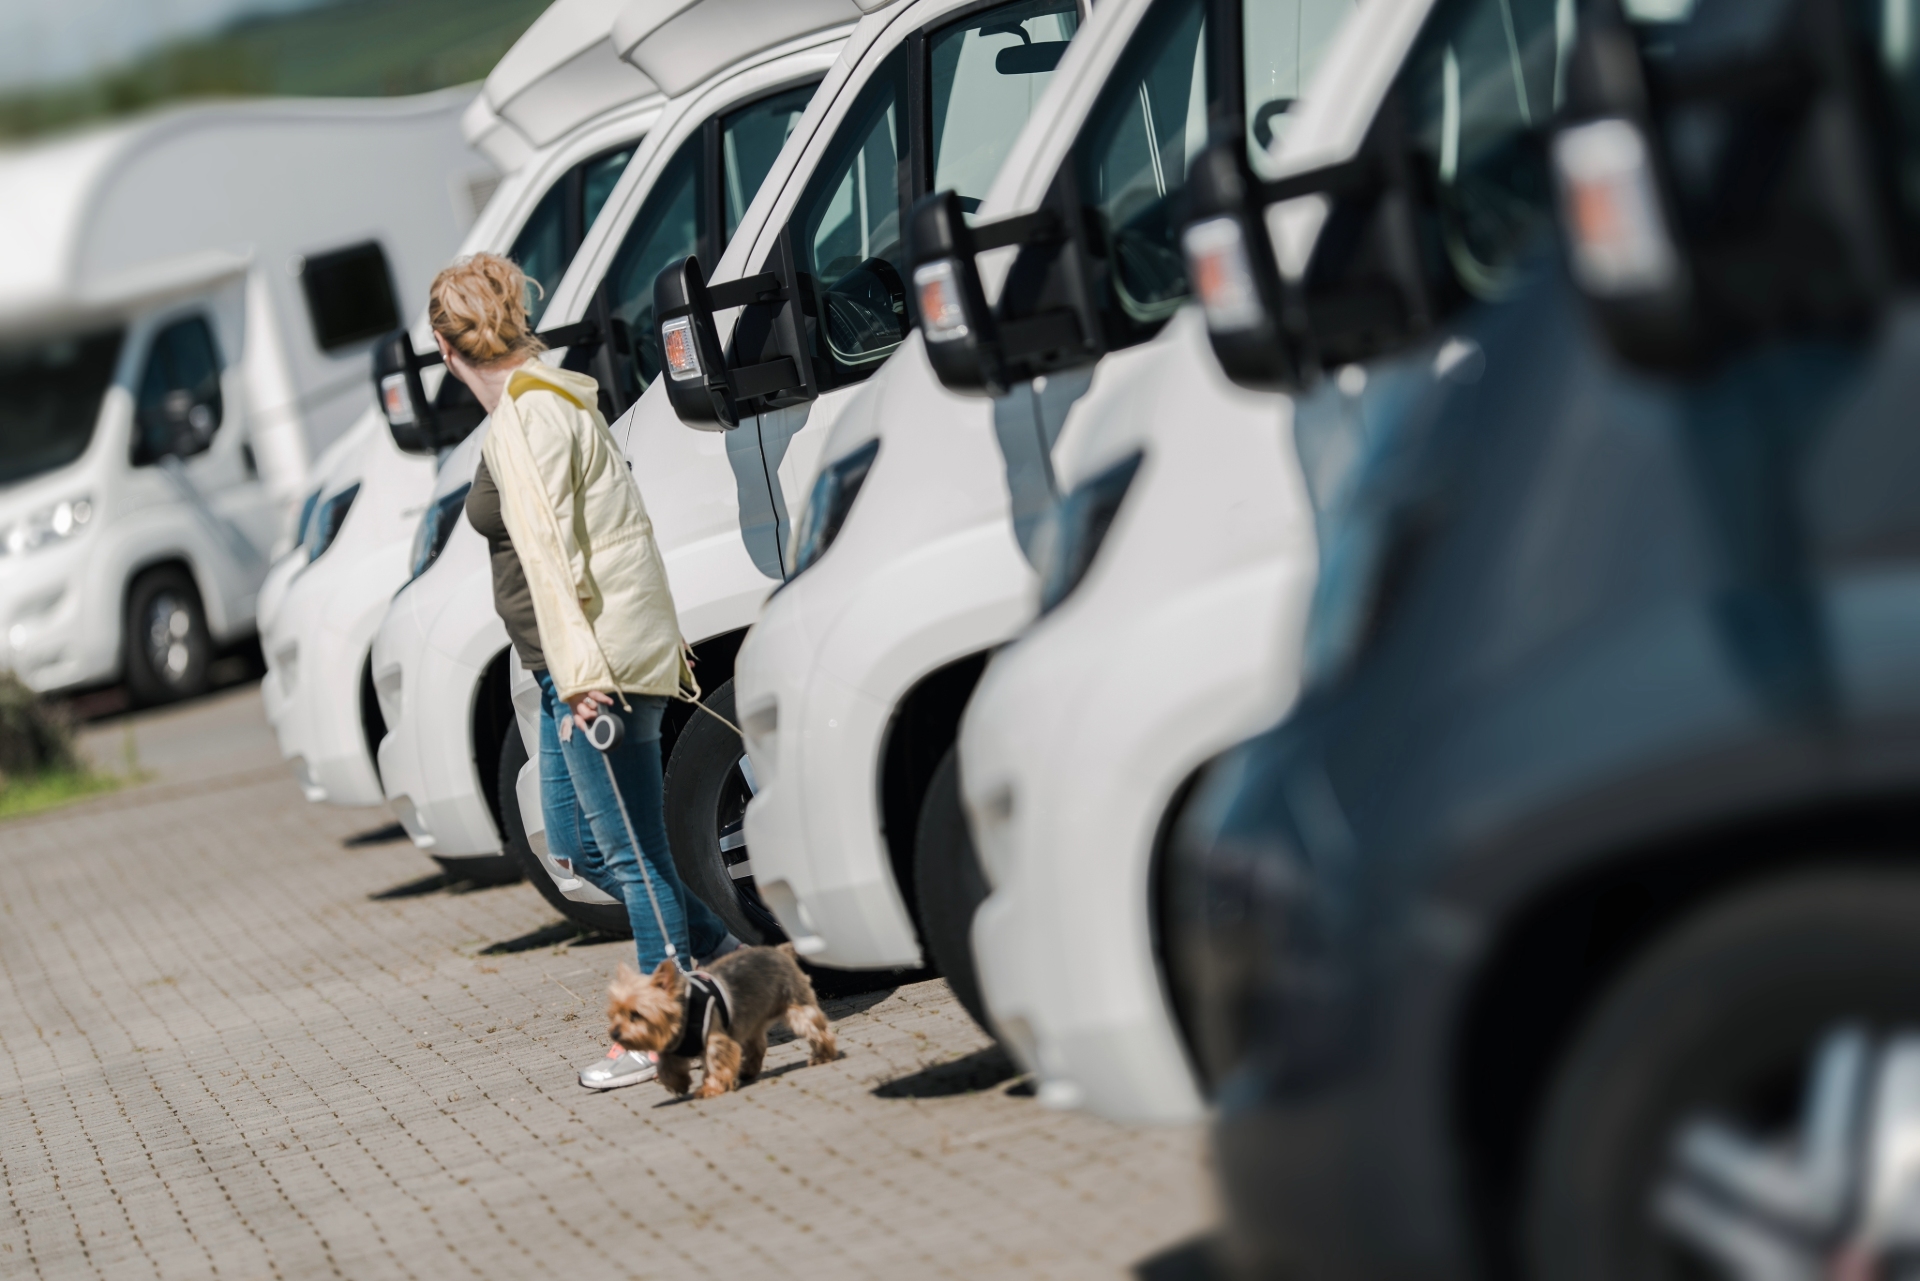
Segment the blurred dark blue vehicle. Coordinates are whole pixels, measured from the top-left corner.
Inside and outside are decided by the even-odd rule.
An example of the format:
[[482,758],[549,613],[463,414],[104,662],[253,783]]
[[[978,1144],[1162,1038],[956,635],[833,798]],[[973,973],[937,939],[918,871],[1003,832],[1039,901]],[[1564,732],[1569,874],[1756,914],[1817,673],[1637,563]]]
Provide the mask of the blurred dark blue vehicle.
[[[1323,575],[1310,626],[1305,694],[1290,721],[1226,754],[1207,770],[1162,858],[1160,941],[1176,1010],[1219,1111],[1214,1138],[1227,1206],[1221,1256],[1238,1275],[1313,1278],[1815,1278],[1920,1276],[1920,301],[1913,296],[1920,236],[1920,9],[1906,0],[1641,0],[1573,5],[1437,0],[1358,163],[1265,187],[1214,152],[1198,215],[1238,219],[1265,314],[1214,332],[1222,363],[1241,381],[1301,388],[1295,429],[1321,518]],[[1472,33],[1489,11],[1502,19],[1523,104],[1541,31],[1552,37],[1551,89],[1524,122],[1460,147],[1497,74],[1476,77]],[[1333,207],[1303,278],[1282,282],[1258,240],[1263,205],[1318,190]]]

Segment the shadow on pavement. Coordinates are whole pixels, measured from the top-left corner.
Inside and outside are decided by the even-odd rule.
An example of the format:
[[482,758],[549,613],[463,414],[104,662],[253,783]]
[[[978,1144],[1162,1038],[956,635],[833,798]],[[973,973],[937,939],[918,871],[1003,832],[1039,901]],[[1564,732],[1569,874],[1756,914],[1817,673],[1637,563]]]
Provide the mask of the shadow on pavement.
[[560,920],[515,938],[492,944],[480,950],[478,955],[487,956],[512,954],[569,944],[576,946],[628,941],[621,936],[590,930],[572,922]]
[[1132,1275],[1140,1281],[1217,1281],[1225,1275],[1215,1258],[1211,1236],[1202,1235],[1174,1245],[1134,1265]]
[[403,842],[408,839],[405,829],[399,823],[395,822],[382,827],[367,830],[345,838],[341,843],[344,848],[362,848]]
[[952,1097],[984,1091],[1014,1079],[1020,1073],[1002,1046],[992,1045],[960,1058],[934,1065],[877,1086],[870,1092],[876,1097],[887,1099],[916,1099]]

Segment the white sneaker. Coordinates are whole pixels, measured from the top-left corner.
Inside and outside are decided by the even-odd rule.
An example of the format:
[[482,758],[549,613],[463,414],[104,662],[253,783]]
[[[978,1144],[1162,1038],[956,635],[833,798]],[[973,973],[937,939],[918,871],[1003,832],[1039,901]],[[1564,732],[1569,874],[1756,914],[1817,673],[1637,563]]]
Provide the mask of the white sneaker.
[[657,1073],[657,1063],[651,1055],[627,1050],[616,1044],[610,1047],[605,1057],[579,1072],[579,1083],[588,1089],[606,1090],[620,1088],[654,1079]]

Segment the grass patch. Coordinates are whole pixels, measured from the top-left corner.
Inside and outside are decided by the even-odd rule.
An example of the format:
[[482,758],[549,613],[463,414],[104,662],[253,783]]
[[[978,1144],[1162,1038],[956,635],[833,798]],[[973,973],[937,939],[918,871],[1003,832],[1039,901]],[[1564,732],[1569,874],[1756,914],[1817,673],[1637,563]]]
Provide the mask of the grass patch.
[[31,777],[10,779],[0,786],[0,819],[13,818],[54,808],[82,799],[116,790],[130,780],[121,776],[94,772],[65,770]]

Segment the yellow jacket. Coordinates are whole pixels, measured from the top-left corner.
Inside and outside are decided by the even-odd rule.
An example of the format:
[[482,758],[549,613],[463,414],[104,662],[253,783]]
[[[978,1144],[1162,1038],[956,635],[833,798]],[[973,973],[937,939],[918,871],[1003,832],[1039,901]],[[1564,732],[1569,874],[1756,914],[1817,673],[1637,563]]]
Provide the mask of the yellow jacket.
[[664,566],[639,489],[596,404],[597,385],[592,378],[531,361],[514,373],[492,417],[482,454],[500,492],[503,519],[527,577],[549,674],[561,698],[570,701],[589,690],[682,697],[698,693],[684,650]]

